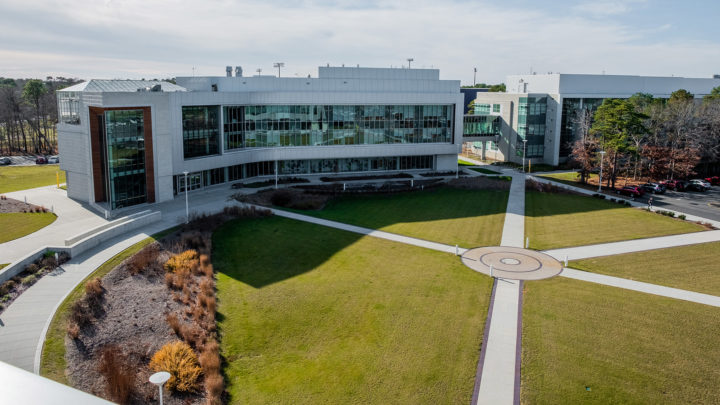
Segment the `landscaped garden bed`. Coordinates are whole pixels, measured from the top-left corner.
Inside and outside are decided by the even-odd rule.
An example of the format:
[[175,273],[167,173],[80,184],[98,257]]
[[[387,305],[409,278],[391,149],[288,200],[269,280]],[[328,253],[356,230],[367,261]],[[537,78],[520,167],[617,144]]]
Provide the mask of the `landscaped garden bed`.
[[0,195],[0,230],[3,230],[0,234],[0,243],[2,243],[19,238],[34,232],[54,222],[57,218],[55,214],[50,212],[46,207],[29,204],[24,202],[9,198]]
[[[58,255],[57,261],[55,257],[55,252],[47,251],[43,256],[27,266],[23,271],[16,276],[5,282],[0,284],[0,314],[2,314],[6,308],[24,292],[34,284],[42,277],[55,271],[57,267],[69,260],[69,256],[64,252]],[[1,268],[6,266],[0,266]]]

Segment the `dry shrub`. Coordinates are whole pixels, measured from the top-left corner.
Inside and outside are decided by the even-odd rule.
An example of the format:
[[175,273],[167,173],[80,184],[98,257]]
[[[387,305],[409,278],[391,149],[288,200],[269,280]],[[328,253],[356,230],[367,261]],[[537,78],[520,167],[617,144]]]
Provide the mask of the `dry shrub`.
[[215,339],[209,339],[207,343],[203,347],[203,349],[199,356],[199,361],[205,375],[207,376],[213,373],[219,373],[221,366],[220,358],[219,353],[219,345]]
[[100,304],[102,300],[104,292],[105,291],[102,285],[100,278],[96,278],[89,281],[85,284],[85,299],[89,307],[94,307]]
[[123,404],[129,403],[130,398],[134,390],[134,374],[121,350],[120,346],[114,345],[107,345],[101,349],[100,362],[97,370],[106,378],[106,394],[114,401]]
[[207,298],[207,310],[208,314],[211,314],[214,320],[214,315],[216,311],[216,300],[214,296],[212,296]]
[[128,260],[127,265],[128,272],[133,275],[141,273],[153,267],[156,263],[157,257],[160,251],[158,244],[153,243],[143,249]]
[[174,284],[174,280],[175,278],[173,273],[166,273],[164,277],[165,277],[165,282],[168,288],[173,288]]
[[46,256],[41,259],[40,262],[40,267],[43,267],[51,270],[56,268],[58,265],[57,261],[55,259],[54,255],[49,255],[51,256]]
[[200,251],[204,250],[207,246],[206,240],[200,232],[196,231],[193,231],[188,233],[183,234],[182,239],[182,243],[185,247],[187,249],[193,250]]
[[201,294],[203,294],[207,296],[213,296],[214,294],[214,283],[212,279],[210,278],[206,278],[202,280],[201,281],[199,285],[199,286]]
[[201,266],[201,270],[203,275],[208,278],[212,279],[214,275],[214,270],[212,264],[208,264],[207,266]]
[[181,323],[179,319],[176,314],[172,313],[171,313],[166,316],[166,321],[167,321],[169,325],[176,334],[179,334],[181,326]]
[[165,270],[169,272],[175,272],[181,269],[186,269],[191,272],[195,267],[199,265],[198,253],[195,249],[190,249],[178,254],[172,256],[164,265]]
[[179,341],[175,341],[165,345],[153,355],[149,365],[152,370],[156,372],[161,371],[166,371],[170,373],[171,377],[167,384],[168,389],[183,392],[193,391],[197,389],[197,381],[202,372],[195,354],[191,347],[186,343]]
[[92,315],[84,300],[78,300],[73,304],[71,308],[70,317],[71,321],[75,323],[80,329],[88,325],[92,322]]
[[193,305],[190,307],[192,311],[192,319],[199,323],[205,318],[205,311],[202,306],[198,305]]
[[68,336],[72,339],[77,339],[79,336],[80,329],[78,325],[75,323],[71,323],[67,325],[67,330]]
[[183,324],[180,329],[180,336],[184,342],[188,344],[193,347],[202,347],[206,340],[207,334],[203,329],[196,325],[188,324]]
[[212,405],[216,405],[222,404],[221,397],[223,393],[224,389],[224,381],[222,376],[218,373],[214,373],[206,376],[205,379],[205,388],[207,395],[207,403]]

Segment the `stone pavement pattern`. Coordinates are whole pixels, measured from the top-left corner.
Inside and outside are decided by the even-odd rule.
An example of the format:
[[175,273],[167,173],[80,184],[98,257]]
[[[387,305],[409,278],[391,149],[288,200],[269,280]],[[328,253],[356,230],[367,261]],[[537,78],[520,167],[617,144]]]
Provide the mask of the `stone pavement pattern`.
[[509,247],[482,247],[468,250],[461,257],[462,262],[468,267],[474,270],[490,276],[506,279],[525,280],[537,280],[554,277],[563,270],[561,263],[553,257],[544,253],[528,249]]

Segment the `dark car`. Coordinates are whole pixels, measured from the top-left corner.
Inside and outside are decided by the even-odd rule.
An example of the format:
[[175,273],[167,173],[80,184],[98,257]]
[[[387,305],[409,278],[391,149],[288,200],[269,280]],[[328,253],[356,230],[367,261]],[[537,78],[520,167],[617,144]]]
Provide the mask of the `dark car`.
[[705,178],[705,182],[706,181],[712,185],[719,185],[720,183],[720,176],[711,176],[713,177],[709,177]]
[[37,164],[47,164],[48,162],[46,157],[42,156],[37,156],[35,162]]
[[6,157],[0,157],[0,165],[10,165],[12,162],[10,158]]
[[709,183],[704,180],[698,179],[694,179],[689,181],[686,187],[687,191],[688,190],[703,192],[707,191],[711,187]]
[[665,186],[661,184],[655,183],[649,182],[651,183],[646,183],[641,186],[645,191],[650,192],[654,194],[664,194],[666,191],[666,186]]
[[639,197],[643,195],[645,191],[642,187],[636,186],[626,186],[616,191],[619,194],[629,196],[634,198],[635,197]]
[[683,180],[666,180],[660,183],[660,184],[665,186],[667,189],[679,191],[684,191],[687,185],[687,182]]

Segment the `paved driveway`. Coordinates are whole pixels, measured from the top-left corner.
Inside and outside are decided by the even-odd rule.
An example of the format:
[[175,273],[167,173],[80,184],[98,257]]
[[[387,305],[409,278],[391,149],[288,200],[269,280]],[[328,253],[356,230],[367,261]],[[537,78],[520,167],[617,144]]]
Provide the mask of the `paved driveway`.
[[707,218],[720,222],[720,186],[714,186],[706,192],[695,192],[691,191],[683,192],[679,192],[669,190],[663,195],[646,194],[642,197],[635,200],[639,202],[647,202],[649,197],[653,197],[653,206],[659,208],[672,209],[689,214]]

